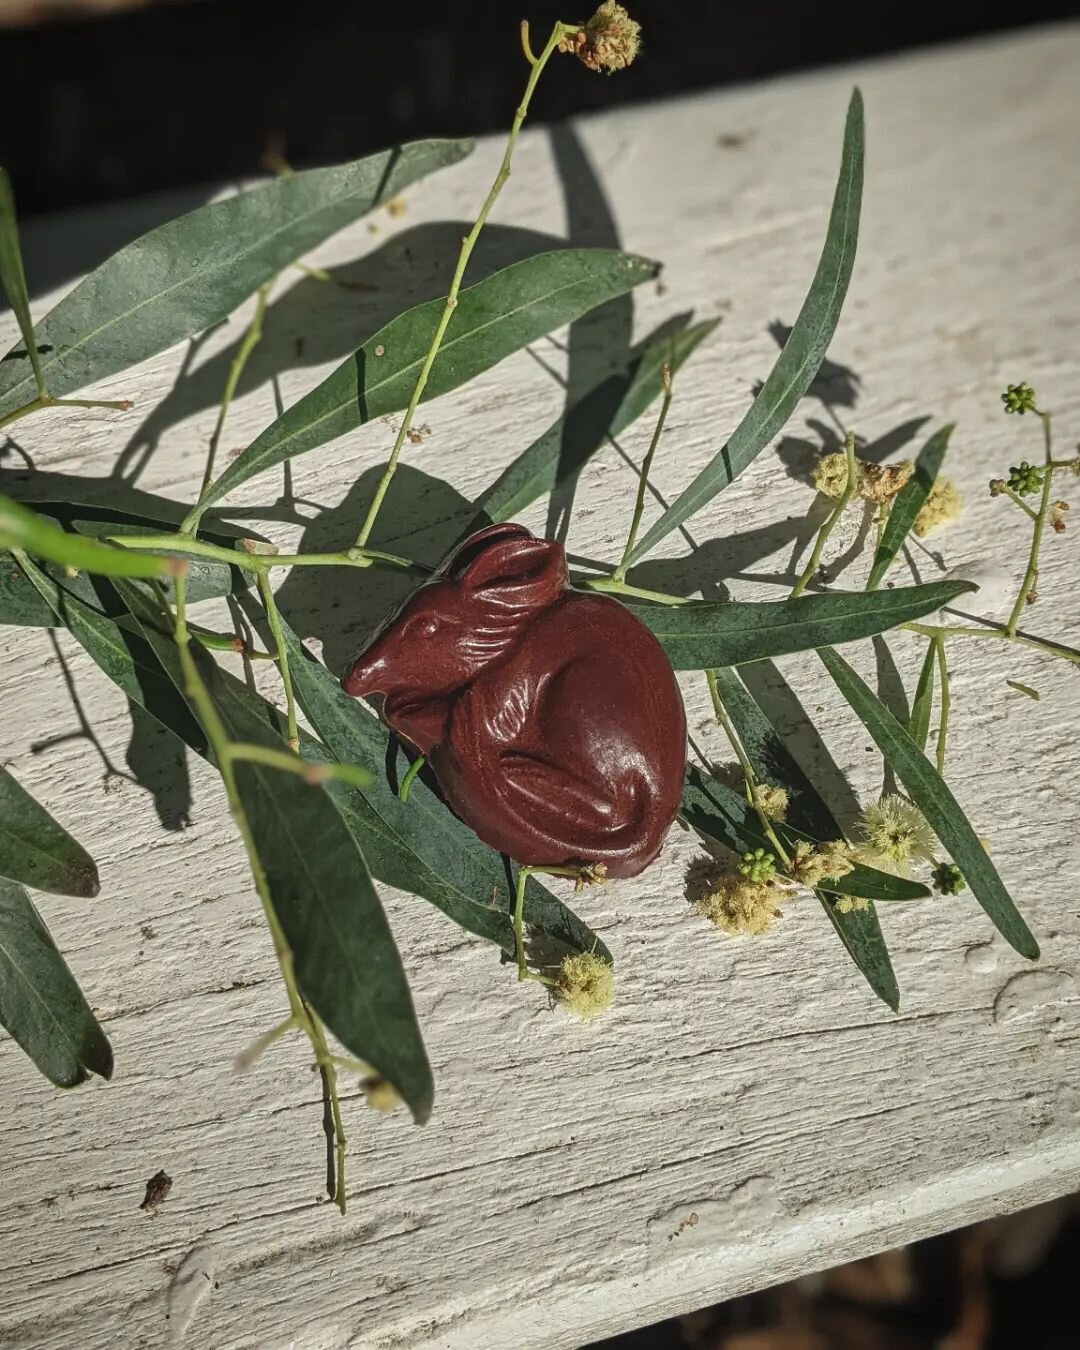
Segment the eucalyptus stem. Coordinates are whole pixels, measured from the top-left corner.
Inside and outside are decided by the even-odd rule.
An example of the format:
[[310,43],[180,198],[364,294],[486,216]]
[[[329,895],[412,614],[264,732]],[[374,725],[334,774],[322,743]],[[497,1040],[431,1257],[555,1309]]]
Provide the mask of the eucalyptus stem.
[[420,755],[411,763],[402,780],[397,795],[402,803],[407,803],[412,784],[415,779],[421,771],[426,761],[426,756]]
[[854,432],[848,431],[845,437],[845,449],[847,476],[844,488],[833,510],[818,532],[808,564],[794,585],[789,598],[795,598],[801,595],[808,583],[817,572],[825,543],[842,516],[844,510],[856,492],[858,481],[858,474],[855,459],[855,439]]
[[939,634],[933,639],[933,643],[939,676],[939,725],[936,749],[936,764],[939,775],[944,775],[950,708],[950,698],[949,675],[947,664],[944,634]]
[[0,418],[0,429],[5,427],[37,411],[50,407],[103,408],[122,411],[128,411],[133,405],[132,400],[96,400],[55,398],[47,394],[40,394],[36,399]]
[[463,240],[444,308],[418,376],[404,416],[395,438],[389,459],[355,543],[357,550],[364,549],[395,473],[400,453],[458,300],[458,296],[465,271],[480,233],[497,198],[510,174],[512,157],[533,93],[546,64],[564,36],[578,31],[578,26],[556,22],[549,38],[539,57],[533,59],[527,43],[527,32],[523,31],[523,48],[530,63],[530,72],[523,96],[514,116],[501,164],[473,227]]
[[[886,525],[888,521],[892,505],[888,502],[881,502],[875,516],[875,530],[874,553],[875,558],[880,550]],[[884,578],[884,572],[880,578],[873,578],[872,582],[868,582],[866,589],[871,592],[877,589]]]
[[255,763],[301,777],[309,784],[316,786],[330,780],[339,780],[359,788],[368,788],[373,780],[370,772],[358,765],[305,760],[293,752],[246,742],[229,742],[224,752],[231,763],[242,762]]
[[660,373],[663,395],[661,406],[652,438],[641,466],[634,510],[630,528],[620,563],[612,575],[612,581],[623,586],[643,514],[650,469],[668,413],[672,399],[672,376],[670,364],[666,361],[661,364]]
[[108,536],[108,543],[148,552],[161,551],[182,557],[191,556],[219,561],[244,571],[256,573],[276,567],[315,566],[337,566],[359,568],[382,565],[428,577],[432,569],[413,560],[376,550],[346,550],[334,553],[290,554],[252,552],[215,545],[184,535],[176,534]]
[[744,777],[746,798],[758,817],[764,834],[785,869],[790,870],[791,860],[776,834],[771,823],[759,804],[755,790],[759,783],[758,778],[723,702],[713,670],[709,669],[705,673],[717,720],[725,732],[740,764]]
[[[262,327],[271,290],[276,280],[276,276],[261,285],[256,294],[256,304],[254,313],[231,364],[224,388],[215,426],[211,435],[199,496],[200,503],[205,496],[212,482],[216,455],[227,417],[241,376],[252,353],[262,338]],[[181,526],[181,533],[193,532],[197,527],[201,513],[197,505]]]
[[518,981],[533,980],[550,986],[555,983],[550,978],[529,970],[526,961],[524,945],[524,901],[526,884],[530,875],[537,874],[571,877],[581,877],[582,871],[581,867],[548,865],[521,865],[518,869],[515,891],[515,901],[513,917],[513,927],[518,975]]
[[1034,521],[1037,519],[1037,512],[1015,492],[1006,485],[1002,490],[1005,495],[1018,507],[1023,511]]
[[1045,524],[1050,510],[1053,472],[1051,426],[1050,414],[1036,411],[1042,422],[1044,437],[1044,469],[1040,505],[1034,521],[1031,548],[1023,582],[1006,625],[1006,631],[1010,636],[1014,635],[1021,615],[1026,605],[1032,598],[1038,575],[1038,560]]
[[618,580],[613,575],[586,579],[576,584],[583,588],[603,592],[609,592],[653,601],[672,606],[695,604],[693,597],[684,597],[641,588]]
[[257,584],[267,617],[268,624],[274,641],[278,665],[286,700],[287,744],[294,753],[299,750],[299,738],[297,725],[295,697],[289,664],[288,652],[277,607],[268,572],[264,570],[257,574]]
[[979,628],[967,626],[938,626],[926,625],[915,622],[906,622],[899,627],[930,638],[937,636],[1000,640],[1028,647],[1065,660],[1070,663],[1080,665],[1080,653],[1048,640],[1015,633],[1010,633],[1000,628]]
[[[175,581],[175,606],[174,635],[186,693],[205,732],[223,781],[229,808],[244,846],[255,887],[261,903],[286,991],[292,1020],[303,1030],[313,1048],[331,1101],[336,1128],[340,1116],[333,1065],[328,1063],[329,1055],[321,1025],[307,1006],[296,983],[292,953],[273,905],[268,880],[238,791],[234,769],[235,751],[190,650],[190,635],[186,618],[186,580],[179,575]],[[344,1213],[343,1182],[339,1179],[337,1199]]]

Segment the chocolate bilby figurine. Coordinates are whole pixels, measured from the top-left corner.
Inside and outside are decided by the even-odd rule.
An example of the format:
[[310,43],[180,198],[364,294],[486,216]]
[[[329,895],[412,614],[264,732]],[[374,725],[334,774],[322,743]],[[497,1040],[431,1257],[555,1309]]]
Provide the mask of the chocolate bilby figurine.
[[535,537],[520,524],[491,525],[466,539],[379,630],[342,679],[349,695],[384,694],[383,717],[394,731],[426,756],[447,802],[485,843],[527,866],[605,865],[609,877],[635,876],[655,858],[679,805],[684,773],[686,728],[681,696],[669,662],[655,637],[613,598],[570,588],[563,545]]

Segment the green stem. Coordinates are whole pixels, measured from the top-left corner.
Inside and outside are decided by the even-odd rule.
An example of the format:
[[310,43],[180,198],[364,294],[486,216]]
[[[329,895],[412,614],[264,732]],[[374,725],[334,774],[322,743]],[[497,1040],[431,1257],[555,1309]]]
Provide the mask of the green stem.
[[372,781],[372,776],[369,771],[357,765],[320,761],[309,761],[301,758],[293,752],[246,742],[230,742],[224,751],[230,762],[256,763],[301,777],[308,783],[315,786],[330,780],[339,780],[362,789],[369,787]]
[[624,583],[643,513],[650,469],[672,400],[672,377],[669,362],[663,362],[660,368],[660,375],[663,391],[663,398],[657,421],[651,441],[641,466],[633,517],[621,560],[611,579],[621,587]]
[[131,400],[119,400],[115,401],[56,398],[46,394],[40,395],[29,403],[0,418],[0,429],[44,408],[53,407],[104,408],[123,411],[129,410],[133,405]]
[[1029,516],[1033,521],[1037,520],[1037,512],[1022,498],[1009,487],[1005,486],[1003,492],[1012,502]]
[[407,802],[413,781],[421,771],[426,761],[426,757],[420,754],[410,765],[403,778],[398,790],[398,797],[403,803]]
[[216,560],[249,572],[256,573],[273,567],[316,566],[338,566],[358,568],[385,566],[427,577],[432,569],[415,561],[376,550],[351,550],[322,554],[301,554],[257,553],[214,545],[181,534],[158,534],[142,536],[109,536],[108,543],[145,551],[163,551],[180,557],[193,556]]
[[[875,532],[874,553],[875,559],[880,549],[886,525],[890,514],[891,506],[889,502],[884,502],[879,505],[875,518]],[[884,578],[884,572],[881,578],[874,578],[873,582],[865,587],[869,592],[877,589]]]
[[939,636],[1000,640],[1032,648],[1080,666],[1080,652],[1075,652],[1045,639],[1036,638],[995,628],[980,628],[960,626],[933,626],[910,622],[900,625],[907,630],[931,638]]
[[458,300],[458,295],[465,271],[480,233],[503,186],[510,174],[513,152],[536,85],[548,61],[564,35],[578,31],[576,26],[556,22],[544,49],[531,65],[529,76],[521,102],[515,113],[501,164],[473,227],[464,238],[443,311],[418,376],[403,419],[396,435],[389,459],[357,538],[355,547],[361,550],[365,547],[394,475],[401,450]]
[[705,673],[716,717],[725,732],[743,771],[747,800],[757,815],[764,834],[771,845],[776,856],[786,870],[790,871],[791,860],[776,834],[771,823],[758,803],[754,789],[759,785],[759,781],[735,727],[731,720],[723,703],[713,670],[706,670]]
[[944,776],[947,737],[949,722],[950,702],[949,674],[947,665],[944,634],[938,634],[933,641],[939,676],[940,709],[939,716],[939,725],[936,749],[936,761],[938,774]]
[[286,701],[287,743],[291,751],[298,751],[299,743],[294,692],[286,646],[280,618],[268,572],[264,570],[257,573],[257,584],[267,617],[270,630],[274,641],[278,664]]
[[305,1001],[304,1006],[310,1020],[316,1051],[317,1061],[327,1100],[330,1104],[335,1151],[335,1171],[333,1200],[342,1215],[347,1214],[345,1164],[347,1142],[344,1130],[337,1085],[337,1070],[334,1056],[330,1053],[321,1021],[315,1012]]
[[268,880],[238,791],[234,769],[235,751],[190,650],[190,636],[186,619],[186,580],[178,576],[175,583],[175,619],[174,634],[186,693],[205,732],[223,782],[229,807],[244,847],[255,887],[261,903],[288,998],[291,1017],[307,1036],[313,1048],[334,1109],[335,1128],[340,1117],[333,1066],[323,1067],[329,1056],[321,1026],[307,1008],[296,983],[292,953],[274,908]]
[[523,915],[526,884],[529,876],[533,874],[579,877],[583,874],[580,867],[565,866],[521,865],[518,870],[515,892],[515,903],[513,919],[513,928],[519,981],[532,980],[551,986],[554,981],[527,968],[524,945],[524,924]]
[[1032,541],[1025,576],[1006,626],[1006,633],[1013,637],[1022,613],[1034,590],[1038,574],[1038,558],[1046,520],[1050,510],[1053,471],[1052,456],[1051,420],[1049,414],[1039,412],[1044,434],[1044,473],[1039,509],[1034,522]]
[[824,546],[829,536],[840,519],[846,507],[855,493],[858,483],[858,475],[855,459],[855,440],[854,433],[850,431],[845,436],[845,450],[847,470],[847,478],[844,489],[833,510],[818,532],[808,564],[794,585],[789,598],[795,598],[802,594],[807,584],[817,572]]
[[[230,407],[243,371],[252,353],[262,338],[262,326],[271,290],[276,280],[276,275],[261,286],[257,292],[255,311],[231,364],[223,392],[216,422],[210,440],[199,496],[200,503],[205,496],[212,482],[216,455]],[[181,526],[182,533],[195,533],[202,513],[197,505]]]
[[583,588],[603,592],[609,592],[675,606],[693,604],[693,597],[684,597],[645,589],[617,581],[614,576],[587,579],[574,584]]
[[238,1071],[245,1071],[251,1068],[265,1052],[280,1038],[299,1025],[294,1016],[290,1015],[260,1036],[239,1054],[234,1061],[234,1068]]

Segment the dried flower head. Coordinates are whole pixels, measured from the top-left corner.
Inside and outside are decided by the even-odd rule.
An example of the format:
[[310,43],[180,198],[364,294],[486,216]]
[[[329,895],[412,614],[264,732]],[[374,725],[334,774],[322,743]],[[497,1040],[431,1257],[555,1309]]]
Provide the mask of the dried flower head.
[[392,1112],[402,1103],[402,1099],[393,1085],[383,1078],[378,1076],[362,1081],[361,1085],[368,1106],[381,1113],[388,1114]]
[[563,960],[553,988],[558,1002],[570,1012],[585,1020],[596,1017],[614,1002],[615,983],[612,966],[593,952],[568,954]]
[[607,867],[605,863],[584,864],[579,870],[574,880],[574,890],[577,892],[591,885],[610,885],[610,880],[607,876]]
[[989,481],[989,492],[992,498],[1003,494],[1006,490],[1007,484],[1003,478],[994,478]]
[[763,814],[773,820],[781,821],[785,820],[789,802],[788,793],[781,787],[765,783],[757,783],[753,789],[753,801],[756,808]]
[[1035,411],[1035,392],[1029,384],[1023,382],[1018,384],[1010,384],[1001,396],[1007,414],[1018,413],[1022,415],[1027,411]]
[[942,894],[947,895],[956,895],[966,889],[966,882],[960,869],[955,863],[943,862],[936,865],[933,871],[932,877],[934,888]]
[[1017,466],[1010,466],[1008,482],[1008,487],[1021,496],[1031,495],[1041,490],[1043,479],[1043,468],[1038,465],[1033,465],[1024,460]]
[[806,840],[798,840],[793,851],[791,872],[794,878],[802,884],[812,889],[827,879],[835,879],[850,873],[854,867],[851,848],[842,840],[826,841],[816,845]]
[[898,795],[889,794],[864,809],[857,826],[863,842],[855,852],[857,860],[894,875],[907,876],[913,859],[930,859],[935,843],[933,833],[920,811]]
[[713,923],[717,928],[731,936],[758,935],[768,930],[779,915],[775,906],[778,895],[775,888],[769,884],[740,877],[727,876],[716,879],[712,888],[697,897],[693,903],[694,909]]
[[865,897],[848,896],[844,895],[837,898],[835,902],[835,909],[842,914],[863,911],[869,909],[869,902]]
[[1054,531],[1059,534],[1064,532],[1066,528],[1065,514],[1069,509],[1069,503],[1063,500],[1058,500],[1051,503],[1049,514],[1049,521]]
[[848,480],[848,472],[846,456],[842,451],[824,454],[818,461],[812,473],[812,484],[820,494],[833,499],[839,499],[845,491]]
[[863,462],[860,467],[859,495],[868,501],[882,503],[889,501],[905,486],[914,473],[914,463],[908,460],[904,460],[892,465],[879,465]]
[[632,19],[624,7],[613,0],[604,0],[592,16],[580,29],[563,37],[559,45],[560,51],[573,53],[591,70],[612,72],[628,67],[635,59],[640,49],[640,24]]
[[961,498],[958,490],[950,480],[938,476],[934,481],[926,498],[916,517],[912,527],[915,534],[921,538],[933,530],[958,518],[961,512]]

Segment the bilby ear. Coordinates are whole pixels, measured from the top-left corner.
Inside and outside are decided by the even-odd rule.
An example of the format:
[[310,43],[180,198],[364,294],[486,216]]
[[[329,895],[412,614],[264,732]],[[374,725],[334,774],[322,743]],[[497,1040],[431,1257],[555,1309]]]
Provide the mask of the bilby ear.
[[460,581],[466,590],[491,605],[510,610],[539,610],[554,602],[569,584],[564,548],[559,542],[530,537],[527,533],[493,538],[469,561],[460,574]]
[[532,533],[525,527],[512,521],[489,525],[467,537],[447,556],[437,569],[437,575],[444,575],[456,580],[460,579],[473,561],[495,542],[508,539],[533,539]]

